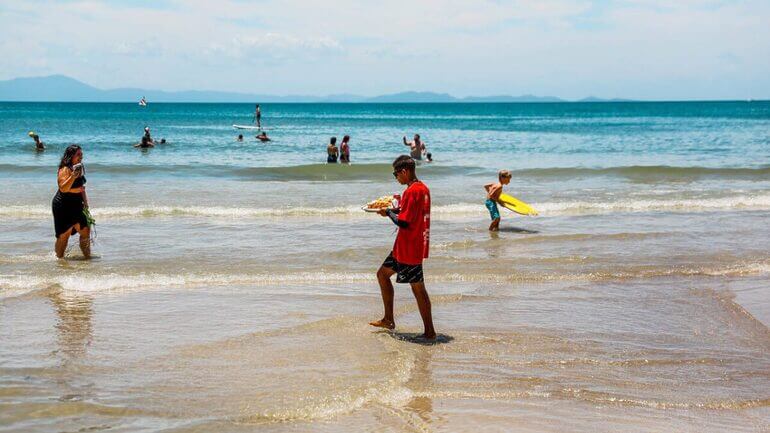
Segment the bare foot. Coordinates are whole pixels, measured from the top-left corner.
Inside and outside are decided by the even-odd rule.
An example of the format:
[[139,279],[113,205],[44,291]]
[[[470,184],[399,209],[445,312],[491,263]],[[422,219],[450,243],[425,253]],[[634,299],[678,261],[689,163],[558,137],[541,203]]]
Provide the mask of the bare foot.
[[385,319],[383,319],[376,321],[368,323],[372,326],[384,328],[389,329],[391,330],[395,328],[395,324],[393,321],[389,321]]

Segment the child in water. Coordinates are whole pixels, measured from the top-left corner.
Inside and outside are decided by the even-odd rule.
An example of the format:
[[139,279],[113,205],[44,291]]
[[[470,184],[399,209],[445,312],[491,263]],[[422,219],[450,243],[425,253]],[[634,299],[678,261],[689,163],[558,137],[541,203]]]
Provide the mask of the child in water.
[[487,192],[487,198],[485,204],[486,208],[489,210],[492,221],[489,227],[489,231],[499,231],[500,215],[497,203],[499,202],[499,198],[503,191],[503,186],[509,184],[512,177],[512,174],[507,170],[500,170],[498,174],[498,182],[484,185],[484,187]]

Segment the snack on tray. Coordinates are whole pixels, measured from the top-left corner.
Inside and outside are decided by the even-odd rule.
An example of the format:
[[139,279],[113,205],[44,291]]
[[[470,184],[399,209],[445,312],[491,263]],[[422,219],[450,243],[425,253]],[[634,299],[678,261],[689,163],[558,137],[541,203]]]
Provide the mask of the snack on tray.
[[367,203],[366,207],[369,209],[385,209],[391,207],[394,197],[390,195],[380,197],[373,201]]

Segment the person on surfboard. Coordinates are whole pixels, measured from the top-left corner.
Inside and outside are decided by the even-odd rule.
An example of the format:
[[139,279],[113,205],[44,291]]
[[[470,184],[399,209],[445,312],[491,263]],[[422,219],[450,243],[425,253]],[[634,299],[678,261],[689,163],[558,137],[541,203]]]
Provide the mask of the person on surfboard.
[[509,184],[512,177],[512,174],[507,170],[500,170],[498,173],[498,182],[484,185],[484,187],[487,192],[487,198],[485,202],[485,206],[489,211],[492,222],[489,227],[489,231],[498,231],[501,217],[497,204],[499,203],[500,197],[503,191],[503,186]]
[[382,319],[369,323],[373,326],[394,330],[395,324],[393,311],[394,305],[394,289],[390,278],[397,273],[396,283],[410,283],[424,326],[424,332],[420,337],[431,341],[437,337],[433,324],[430,299],[424,283],[422,263],[428,257],[430,218],[430,190],[415,176],[416,163],[414,159],[406,155],[400,155],[393,163],[393,174],[399,183],[407,186],[401,197],[398,209],[383,208],[379,210],[379,215],[389,217],[398,227],[396,239],[392,250],[376,273],[384,306],[384,315]]

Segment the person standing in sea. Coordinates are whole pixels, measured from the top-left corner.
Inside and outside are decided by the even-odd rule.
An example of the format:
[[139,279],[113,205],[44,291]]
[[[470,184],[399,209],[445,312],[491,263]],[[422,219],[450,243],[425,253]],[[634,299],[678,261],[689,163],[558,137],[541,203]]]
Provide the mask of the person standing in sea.
[[340,163],[346,164],[350,164],[350,150],[349,143],[350,137],[349,135],[345,135],[342,140],[340,147]]
[[86,180],[82,163],[83,157],[83,152],[80,146],[72,144],[66,148],[60,162],[57,177],[58,189],[52,201],[52,208],[54,220],[56,241],[55,246],[55,252],[58,259],[63,257],[71,235],[77,232],[79,236],[79,246],[86,260],[91,257],[90,244],[90,231],[88,219],[84,211],[88,209],[88,200],[85,186]]
[[258,104],[256,104],[255,111],[255,124],[256,122],[258,128],[261,129],[261,112],[260,105]]
[[336,147],[336,143],[337,137],[331,137],[329,145],[327,147],[327,163],[337,163],[339,151],[337,145]]
[[430,213],[431,202],[429,188],[416,177],[416,161],[407,155],[401,155],[393,163],[393,174],[399,183],[407,186],[401,197],[399,209],[380,209],[379,214],[390,218],[398,227],[396,239],[392,250],[378,270],[377,275],[384,306],[384,315],[382,319],[369,323],[373,326],[391,329],[395,329],[394,312],[394,289],[390,278],[397,273],[396,283],[410,284],[424,325],[424,332],[420,337],[432,340],[436,337],[432,319],[431,304],[428,293],[425,287],[422,264],[424,259],[428,257],[429,245]]
[[426,151],[426,147],[419,134],[415,134],[413,141],[408,141],[404,135],[403,140],[403,144],[410,147],[410,156],[415,160],[421,160],[423,155]]

